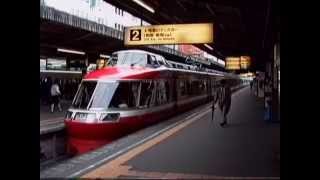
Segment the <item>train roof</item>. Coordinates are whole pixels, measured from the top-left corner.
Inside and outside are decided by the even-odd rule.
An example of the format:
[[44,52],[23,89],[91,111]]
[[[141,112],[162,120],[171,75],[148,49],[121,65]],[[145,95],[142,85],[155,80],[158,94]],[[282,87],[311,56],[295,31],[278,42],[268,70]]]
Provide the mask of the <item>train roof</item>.
[[106,68],[90,72],[84,78],[84,80],[116,80],[137,79],[150,79],[165,78],[169,78],[175,74],[180,73],[184,73],[191,74],[189,73],[200,75],[214,76],[221,77],[226,77],[226,76],[223,72],[219,73],[200,72],[191,70],[179,69],[164,67],[164,66],[157,68],[153,68],[137,66],[113,66],[111,67],[106,67]]

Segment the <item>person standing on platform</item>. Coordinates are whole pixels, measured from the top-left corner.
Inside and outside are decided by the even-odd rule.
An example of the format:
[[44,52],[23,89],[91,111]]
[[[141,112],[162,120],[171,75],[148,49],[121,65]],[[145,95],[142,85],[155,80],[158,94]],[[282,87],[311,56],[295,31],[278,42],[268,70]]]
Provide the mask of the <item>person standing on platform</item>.
[[60,113],[62,110],[60,102],[60,97],[59,97],[61,94],[58,83],[58,81],[56,78],[54,82],[52,85],[50,90],[51,96],[51,113],[55,112],[54,111],[54,106],[57,105],[59,109]]
[[227,80],[223,80],[221,81],[222,87],[219,100],[221,101],[219,103],[221,111],[223,114],[223,122],[219,124],[222,126],[228,125],[227,124],[227,116],[229,112],[231,104],[231,98],[232,94],[230,86],[226,81]]

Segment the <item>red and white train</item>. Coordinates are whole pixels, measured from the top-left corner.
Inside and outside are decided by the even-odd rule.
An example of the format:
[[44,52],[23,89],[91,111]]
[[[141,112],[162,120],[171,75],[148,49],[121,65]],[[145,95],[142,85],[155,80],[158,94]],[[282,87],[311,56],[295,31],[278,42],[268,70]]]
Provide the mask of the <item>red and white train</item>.
[[108,67],[88,73],[83,79],[76,94],[72,104],[67,113],[65,121],[68,137],[68,148],[70,153],[79,154],[89,151],[105,144],[115,139],[149,125],[166,119],[171,116],[208,102],[213,98],[218,81],[222,79],[228,79],[231,84],[235,87],[247,82],[237,76],[212,70],[206,72],[193,70],[194,68],[187,65],[166,61],[162,56],[144,51],[138,50],[126,50],[113,53],[111,60]]

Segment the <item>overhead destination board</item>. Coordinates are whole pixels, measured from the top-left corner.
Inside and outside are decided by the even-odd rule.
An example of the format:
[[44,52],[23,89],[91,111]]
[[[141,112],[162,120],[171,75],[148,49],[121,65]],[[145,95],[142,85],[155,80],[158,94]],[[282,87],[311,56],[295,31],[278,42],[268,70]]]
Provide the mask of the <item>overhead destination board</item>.
[[240,58],[238,57],[227,57],[226,60],[226,64],[225,68],[229,70],[239,70],[240,68]]
[[196,24],[181,24],[161,25],[143,26],[129,27],[125,28],[124,45],[142,45],[165,44],[190,44],[209,43],[213,43],[213,34],[214,32],[212,23],[200,23]]
[[240,56],[240,68],[243,69],[248,69],[250,65],[251,61],[251,58],[248,56]]
[[234,70],[247,69],[249,68],[251,60],[250,56],[242,56],[238,57],[227,57],[226,60],[226,69],[230,70]]

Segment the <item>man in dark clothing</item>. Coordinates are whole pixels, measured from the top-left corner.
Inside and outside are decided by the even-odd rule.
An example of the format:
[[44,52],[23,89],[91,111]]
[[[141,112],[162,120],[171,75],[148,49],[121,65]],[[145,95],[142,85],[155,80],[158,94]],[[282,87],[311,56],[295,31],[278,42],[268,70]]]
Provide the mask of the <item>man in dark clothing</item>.
[[215,89],[213,98],[212,109],[212,122],[214,119],[214,114],[216,107],[216,105],[219,99],[219,89],[217,89],[219,88]]
[[227,115],[229,112],[231,104],[231,98],[232,94],[230,86],[226,81],[227,80],[222,80],[221,83],[222,85],[220,97],[220,101],[219,105],[220,105],[221,112],[223,112],[223,122],[219,124],[222,126],[223,126],[227,124]]

